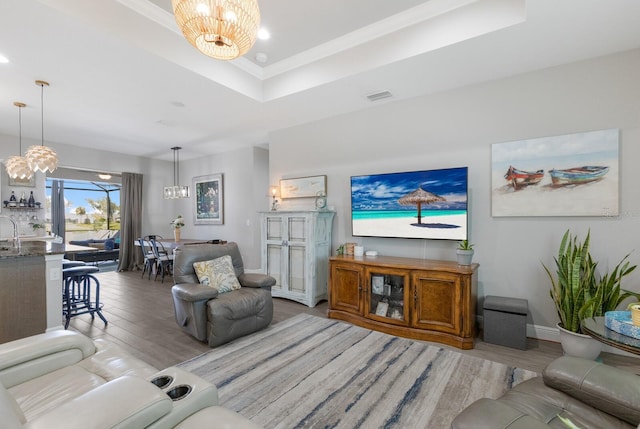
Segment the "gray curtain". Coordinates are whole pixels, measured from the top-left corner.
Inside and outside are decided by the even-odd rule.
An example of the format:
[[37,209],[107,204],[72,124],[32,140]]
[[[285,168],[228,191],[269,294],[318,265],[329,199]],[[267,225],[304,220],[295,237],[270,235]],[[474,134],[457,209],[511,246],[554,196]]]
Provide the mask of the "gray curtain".
[[122,173],[122,185],[120,199],[121,222],[120,239],[120,247],[118,271],[126,271],[133,270],[141,266],[143,262],[140,248],[134,245],[134,241],[139,238],[142,230],[142,205],[143,175],[135,173]]
[[51,205],[52,233],[63,238],[63,243],[65,240],[65,215],[64,208],[65,210],[64,197],[64,181],[60,180],[52,180]]

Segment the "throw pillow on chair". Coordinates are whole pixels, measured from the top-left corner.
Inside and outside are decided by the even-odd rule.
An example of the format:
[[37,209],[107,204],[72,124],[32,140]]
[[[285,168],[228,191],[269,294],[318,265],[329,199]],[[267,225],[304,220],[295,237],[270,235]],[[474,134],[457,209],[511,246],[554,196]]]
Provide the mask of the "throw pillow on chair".
[[231,256],[226,255],[221,257],[211,260],[197,262],[193,263],[194,270],[198,278],[200,284],[217,289],[220,294],[236,290],[242,288],[235,274]]

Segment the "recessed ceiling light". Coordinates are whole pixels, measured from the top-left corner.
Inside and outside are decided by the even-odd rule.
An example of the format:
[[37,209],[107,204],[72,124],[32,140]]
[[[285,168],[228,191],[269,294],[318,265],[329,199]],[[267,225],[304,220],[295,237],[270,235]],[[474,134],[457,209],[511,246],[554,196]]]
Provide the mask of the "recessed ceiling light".
[[99,172],[98,177],[103,180],[107,180],[111,179],[112,176],[109,174],[104,173],[100,173]]
[[260,28],[257,33],[257,38],[261,40],[266,40],[270,38],[270,34],[268,30],[264,28]]
[[266,53],[265,53],[259,52],[261,53],[257,53],[255,56],[256,61],[260,63],[266,63],[268,59],[268,57]]
[[0,63],[9,63],[9,59],[2,54],[0,52]]

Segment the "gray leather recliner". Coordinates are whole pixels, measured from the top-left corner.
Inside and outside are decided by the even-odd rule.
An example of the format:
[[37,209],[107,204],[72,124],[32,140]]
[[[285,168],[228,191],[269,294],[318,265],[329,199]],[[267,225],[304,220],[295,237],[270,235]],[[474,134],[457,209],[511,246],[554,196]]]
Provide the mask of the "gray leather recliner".
[[592,429],[636,428],[640,423],[640,377],[630,372],[594,361],[574,357],[564,356],[550,363],[543,372],[542,377],[536,377],[519,384],[498,399],[483,398],[473,403],[459,414],[452,422],[452,429],[485,429],[502,428],[517,429],[568,428],[560,418],[568,419],[577,427],[584,429]]
[[[230,242],[225,244],[205,244],[185,245],[175,249],[174,268],[174,284],[172,291],[176,322],[183,330],[201,341],[207,341],[210,347],[215,347],[237,338],[263,329],[271,323],[273,316],[273,303],[270,289],[277,281],[272,277],[262,274],[245,273],[242,258],[236,242]],[[227,255],[231,256],[235,273],[241,285],[240,289],[221,294],[214,288],[200,285],[193,266],[194,262],[215,259]]]

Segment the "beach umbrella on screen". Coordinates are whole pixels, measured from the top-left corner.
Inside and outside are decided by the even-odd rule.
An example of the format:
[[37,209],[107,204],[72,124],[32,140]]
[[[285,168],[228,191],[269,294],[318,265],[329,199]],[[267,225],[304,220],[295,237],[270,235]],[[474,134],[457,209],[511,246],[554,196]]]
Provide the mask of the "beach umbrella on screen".
[[446,199],[440,196],[424,190],[419,187],[418,189],[401,197],[398,201],[401,205],[417,205],[418,215],[418,224],[421,224],[421,208],[422,204],[430,204],[434,202],[442,201],[446,201]]

